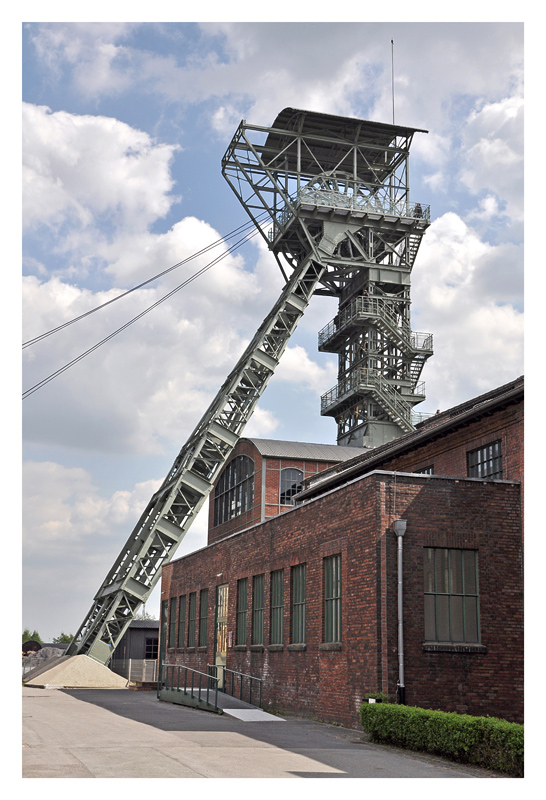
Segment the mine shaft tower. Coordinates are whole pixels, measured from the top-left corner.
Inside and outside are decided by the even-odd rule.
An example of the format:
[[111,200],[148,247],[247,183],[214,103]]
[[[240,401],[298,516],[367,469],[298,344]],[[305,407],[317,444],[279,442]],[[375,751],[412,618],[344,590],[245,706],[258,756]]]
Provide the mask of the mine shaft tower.
[[284,274],[310,257],[325,267],[314,292],[339,298],[339,313],[319,334],[319,350],[338,354],[338,384],[321,398],[321,414],[335,417],[338,429],[337,440],[339,445],[377,446],[411,430],[418,419],[411,408],[425,399],[424,385],[420,380],[423,365],[432,352],[432,335],[410,331],[410,275],[422,237],[430,223],[430,207],[410,200],[408,170],[410,144],[417,129],[289,109],[283,109],[270,129],[241,123],[223,161],[223,172],[246,210],[265,235],[263,224],[258,223],[265,208],[274,227],[268,229],[268,244]]
[[270,128],[241,123],[221,163],[224,176],[266,240],[286,280],[282,293],[177,457],[159,490],[153,495],[94,598],[91,609],[68,648],[67,655],[85,654],[106,665],[134,616],[159,582],[162,566],[169,562],[211,491],[215,481],[237,443],[313,294],[329,295],[339,299],[339,313],[319,335],[319,349],[339,354],[339,383],[322,397],[322,413],[337,419],[339,444],[377,445],[413,429],[412,407],[425,398],[419,379],[424,362],[432,352],[432,336],[410,332],[410,274],[421,239],[430,221],[429,208],[409,201],[408,162],[410,144],[417,129],[284,108]]

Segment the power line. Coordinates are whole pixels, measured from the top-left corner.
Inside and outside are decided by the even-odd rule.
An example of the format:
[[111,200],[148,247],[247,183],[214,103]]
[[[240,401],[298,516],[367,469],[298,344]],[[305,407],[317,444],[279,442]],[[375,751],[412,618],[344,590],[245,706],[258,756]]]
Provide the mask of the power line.
[[211,262],[165,295],[149,307],[103,339],[62,367],[57,370],[23,393],[22,398],[25,399],[32,394],[50,382],[87,356],[130,326],[194,280],[203,274],[220,261],[244,243],[252,238],[259,233],[259,229],[254,229],[250,234],[246,233],[244,237],[234,244],[225,252],[218,256]]
[[[27,341],[22,344],[22,349],[25,349],[59,331],[79,321],[101,309],[134,292],[196,258],[206,253],[223,242],[228,241],[241,231],[253,226],[254,222],[250,221],[240,226],[232,231],[226,236],[219,239],[185,259],[170,267],[132,288],[122,293],[100,305],[50,330]],[[263,221],[265,214],[258,218],[258,222]]]

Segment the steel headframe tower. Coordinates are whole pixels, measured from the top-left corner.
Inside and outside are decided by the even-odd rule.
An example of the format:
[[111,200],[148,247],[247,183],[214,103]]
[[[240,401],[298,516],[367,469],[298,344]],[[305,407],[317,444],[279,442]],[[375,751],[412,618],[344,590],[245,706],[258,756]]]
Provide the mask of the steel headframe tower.
[[224,159],[224,174],[252,218],[265,208],[274,223],[269,232],[269,245],[281,267],[294,268],[309,256],[325,266],[316,293],[339,297],[339,313],[319,334],[319,350],[339,354],[338,384],[322,397],[321,414],[335,417],[338,427],[338,445],[377,446],[413,429],[412,407],[426,398],[420,376],[425,361],[432,353],[432,335],[410,331],[410,275],[422,237],[430,223],[430,206],[410,201],[408,174],[409,149],[417,129],[308,112],[287,108],[280,113],[271,129],[241,124]]
[[[416,384],[423,361],[432,352],[419,345],[409,330],[409,275],[421,238],[429,222],[428,208],[410,204],[407,182],[407,160],[414,129],[289,109],[283,110],[270,129],[241,123],[224,157],[223,174],[268,243],[286,280],[282,293],[176,459],[160,489],[154,494],[94,599],[93,605],[68,649],[67,655],[86,654],[105,665],[140,606],[145,602],[160,578],[161,567],[171,558],[212,489],[213,483],[235,446],[304,311],[314,293],[340,297],[340,313],[322,334],[321,349],[340,354],[340,384],[323,398],[323,413],[335,415],[340,429],[339,442],[357,441],[356,429],[365,425],[370,442],[378,425],[387,426],[392,437],[411,428],[411,405],[423,399]],[[268,211],[268,225],[257,221]]]

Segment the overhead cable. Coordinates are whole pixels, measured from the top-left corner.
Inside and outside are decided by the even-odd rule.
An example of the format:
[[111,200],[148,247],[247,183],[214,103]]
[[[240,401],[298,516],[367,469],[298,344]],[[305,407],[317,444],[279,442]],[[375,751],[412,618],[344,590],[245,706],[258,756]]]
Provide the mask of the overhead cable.
[[[160,278],[183,265],[206,253],[223,242],[228,241],[241,231],[253,226],[253,222],[249,221],[235,229],[225,236],[219,239],[192,255],[166,269],[134,287],[122,293],[100,305],[50,330],[27,341],[22,344],[22,349],[26,349],[34,344],[100,310]],[[266,215],[263,214],[255,221],[259,222],[263,221]]]
[[195,273],[142,312],[103,339],[62,367],[22,393],[22,398],[25,399],[90,354],[161,304],[208,270],[244,243],[252,238],[259,233],[259,229],[255,229],[249,234],[245,234],[245,236],[200,270]]

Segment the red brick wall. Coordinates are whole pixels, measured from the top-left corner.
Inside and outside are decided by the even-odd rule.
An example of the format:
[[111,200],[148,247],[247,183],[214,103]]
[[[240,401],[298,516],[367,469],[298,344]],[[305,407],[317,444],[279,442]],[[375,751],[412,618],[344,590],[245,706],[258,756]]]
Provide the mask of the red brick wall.
[[[406,702],[419,706],[494,715],[518,721],[522,719],[522,581],[519,486],[514,484],[382,474],[377,473],[163,567],[162,598],[209,588],[208,641],[206,649],[175,648],[168,651],[168,660],[204,671],[214,659],[214,602],[216,585],[229,583],[228,630],[235,636],[237,578],[249,578],[247,645],[228,648],[227,667],[264,678],[264,706],[291,710],[344,725],[357,725],[359,706],[365,693],[382,690],[395,697],[398,672],[396,538],[392,532],[392,520],[401,516],[409,521],[404,543],[404,579]],[[431,652],[423,651],[423,550],[425,546],[477,548],[479,555],[481,629],[487,653]],[[336,552],[342,555],[342,649],[322,646],[323,558]],[[290,566],[307,563],[307,639],[305,649],[290,646]],[[270,571],[283,568],[284,572],[284,639],[282,648],[269,646]],[[252,575],[265,573],[265,646],[251,647]]]
[[448,434],[444,434],[436,440],[417,447],[413,450],[395,458],[385,460],[381,468],[392,470],[409,471],[418,470],[433,465],[435,475],[467,476],[466,452],[500,439],[502,443],[503,465],[503,480],[523,481],[524,455],[524,403],[521,401],[486,417],[477,420]]
[[[214,527],[214,489],[210,495],[209,511],[208,542],[210,543],[224,537],[229,534],[245,529],[259,522],[277,515],[291,508],[291,505],[280,505],[280,472],[286,468],[294,468],[302,470],[305,479],[332,466],[337,462],[319,462],[315,461],[279,458],[262,457],[257,449],[250,441],[241,439],[234,449],[231,458],[241,455],[249,456],[253,461],[255,470],[254,491],[254,503],[252,508],[240,515],[224,523]],[[263,490],[263,472],[264,466],[266,471],[265,480],[265,497],[262,496]]]

